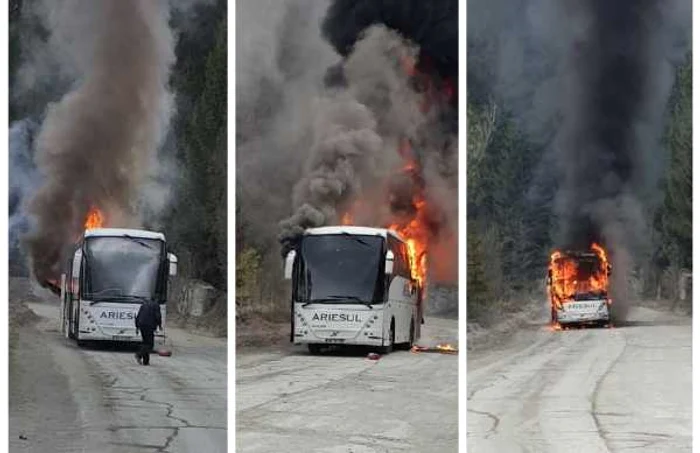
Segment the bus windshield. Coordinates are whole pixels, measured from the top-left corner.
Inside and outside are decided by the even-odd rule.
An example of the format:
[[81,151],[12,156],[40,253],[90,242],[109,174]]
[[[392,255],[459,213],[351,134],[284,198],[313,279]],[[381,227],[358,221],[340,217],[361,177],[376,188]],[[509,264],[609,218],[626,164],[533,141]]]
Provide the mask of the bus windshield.
[[592,297],[598,297],[607,295],[607,276],[600,260],[594,257],[562,257],[556,261],[559,279],[555,279],[555,287],[561,300],[585,300]]
[[340,234],[331,235],[310,235],[305,237],[301,243],[296,284],[296,299],[301,302],[324,303],[379,303],[382,299],[382,288],[380,276],[384,239],[379,236]]
[[117,237],[91,237],[86,240],[86,265],[84,269],[85,289],[84,299],[95,301],[124,302],[142,302],[157,297],[159,273],[163,251],[163,241],[156,239],[148,239],[126,236]]

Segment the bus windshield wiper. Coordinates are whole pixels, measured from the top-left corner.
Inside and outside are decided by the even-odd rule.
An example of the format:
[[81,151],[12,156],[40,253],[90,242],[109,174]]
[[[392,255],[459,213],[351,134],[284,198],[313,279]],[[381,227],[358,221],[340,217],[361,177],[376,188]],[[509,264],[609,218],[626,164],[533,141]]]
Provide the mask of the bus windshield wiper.
[[312,299],[302,304],[302,307],[305,307],[312,304],[317,304],[331,301],[331,299],[322,298],[320,299]]
[[144,302],[150,299],[150,298],[144,296],[130,295],[115,295],[113,296],[105,296],[101,297],[97,300],[93,300],[90,304],[91,305],[102,302]]
[[350,296],[333,295],[323,298],[319,299],[315,299],[308,303],[320,302],[324,302],[339,301],[343,300],[348,301],[358,302],[365,305],[371,309],[373,308],[371,302],[366,301],[356,296]]
[[368,246],[370,246],[370,244],[357,236],[358,235],[354,235],[347,232],[342,232],[342,234],[351,238],[363,245]]
[[125,234],[122,236],[125,237],[138,244],[148,248],[150,249],[153,248],[151,245],[144,241],[131,235]]

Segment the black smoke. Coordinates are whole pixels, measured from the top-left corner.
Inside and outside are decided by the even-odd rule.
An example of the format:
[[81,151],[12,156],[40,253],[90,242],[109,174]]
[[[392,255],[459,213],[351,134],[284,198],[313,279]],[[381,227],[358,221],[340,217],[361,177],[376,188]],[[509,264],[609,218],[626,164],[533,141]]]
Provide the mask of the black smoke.
[[[616,1],[590,0],[584,12],[590,15],[591,21],[585,37],[574,42],[570,56],[571,72],[570,95],[559,143],[560,165],[563,178],[558,206],[561,230],[560,239],[565,246],[580,248],[588,247],[592,242],[604,242],[606,230],[610,228],[624,228],[624,219],[635,207],[629,204],[646,188],[645,170],[651,163],[647,151],[649,145],[640,134],[640,127],[645,123],[647,114],[646,108],[648,95],[654,92],[653,24],[657,19],[658,2],[653,0]],[[614,238],[607,237],[609,243]]]
[[[376,25],[383,25],[395,31],[420,47],[417,68],[420,72],[433,77],[440,83],[449,84],[455,92],[450,101],[453,108],[452,115],[456,117],[458,76],[458,43],[459,31],[458,10],[459,6],[457,0],[334,0],[329,8],[322,25],[323,35],[339,54],[346,57],[352,52],[355,44],[369,27]],[[329,70],[329,79],[335,81],[342,80],[342,70],[338,67],[334,67]],[[455,117],[451,119],[455,134],[458,126]]]

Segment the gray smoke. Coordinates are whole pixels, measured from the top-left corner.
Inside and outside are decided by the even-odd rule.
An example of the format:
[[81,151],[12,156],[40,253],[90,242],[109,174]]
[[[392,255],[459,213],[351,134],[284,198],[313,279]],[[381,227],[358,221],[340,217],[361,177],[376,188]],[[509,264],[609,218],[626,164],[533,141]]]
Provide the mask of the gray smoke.
[[[376,27],[369,30],[364,38],[356,43],[355,50],[343,64],[346,87],[328,92],[315,108],[316,121],[312,126],[312,146],[301,180],[295,185],[293,203],[298,212],[281,223],[283,244],[289,247],[297,235],[306,228],[339,223],[342,211],[351,207],[351,203],[369,196],[390,176],[391,170],[400,167],[400,157],[397,152],[400,136],[415,137],[424,118],[418,108],[419,102],[418,94],[409,87],[407,75],[399,63],[401,56],[413,57],[416,51],[408,46],[394,33],[383,27]],[[365,218],[363,223],[382,225],[390,220],[388,212],[374,212],[373,218]]]
[[41,67],[39,56],[46,55],[63,70],[57,71],[74,80],[71,90],[58,102],[49,106],[36,143],[35,160],[42,184],[24,207],[31,220],[31,229],[24,241],[38,282],[57,278],[65,251],[81,233],[85,217],[92,205],[104,212],[109,227],[141,225],[141,213],[157,211],[167,198],[167,191],[156,176],[162,171],[157,152],[167,129],[172,112],[172,99],[167,87],[170,69],[174,62],[173,37],[168,25],[169,7],[166,1],[110,0],[80,1],[79,0],[44,1],[39,8],[50,36],[45,45],[23,67],[24,74],[35,74],[35,79],[52,72]]
[[9,214],[8,226],[9,234],[9,258],[16,270],[21,267],[22,263],[20,245],[21,234],[27,231],[29,224],[28,218],[21,208],[23,204],[31,197],[41,181],[33,161],[32,149],[34,138],[39,128],[39,124],[31,119],[26,119],[11,124],[9,132]]
[[660,139],[675,69],[683,60],[690,45],[691,5],[690,0],[588,1],[522,0],[514,2],[477,1],[470,3],[469,25],[470,53],[470,86],[478,100],[490,95],[506,106],[534,142],[549,148],[540,167],[538,183],[555,191],[553,209],[558,221],[554,236],[556,247],[588,247],[592,241],[599,241],[610,250],[615,275],[613,287],[622,308],[627,298],[627,276],[636,258],[648,247],[649,210],[660,196],[657,182],[666,160]]
[[330,46],[320,38],[319,24],[327,7],[327,2],[314,0],[298,0],[290,1],[264,0],[237,2],[236,7],[236,118],[237,130],[236,147],[237,197],[236,204],[240,212],[237,223],[251,225],[247,240],[263,250],[277,249],[278,221],[289,212],[294,184],[301,178],[304,164],[311,148],[315,106],[320,101],[324,77],[328,67],[338,61],[338,57]]
[[[355,223],[380,226],[399,219],[393,202],[411,205],[417,187],[436,205],[435,242],[451,240],[450,230],[456,230],[456,137],[433,124],[437,122],[434,114],[423,114],[419,108],[422,98],[412,85],[400,59],[417,56],[419,49],[382,25],[368,28],[348,55],[340,56],[322,37],[320,25],[328,7],[326,2],[297,0],[281,2],[238,2],[237,7],[237,200],[239,224],[246,225],[246,242],[267,251],[278,250],[276,238],[282,240],[284,252],[306,228],[337,223],[345,212],[352,210]],[[398,152],[399,140],[407,137],[414,141],[414,157],[422,170],[416,181],[399,171],[405,162]],[[329,86],[327,75],[330,67],[341,68],[343,83]],[[449,252],[441,262],[449,261],[456,247],[442,247]]]

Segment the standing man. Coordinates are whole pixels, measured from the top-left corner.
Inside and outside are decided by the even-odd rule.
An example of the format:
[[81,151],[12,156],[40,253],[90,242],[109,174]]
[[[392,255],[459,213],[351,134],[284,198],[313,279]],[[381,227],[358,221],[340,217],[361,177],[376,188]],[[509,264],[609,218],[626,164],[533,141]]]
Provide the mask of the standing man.
[[139,364],[149,365],[150,357],[150,353],[153,349],[154,345],[154,333],[156,329],[162,329],[161,313],[159,304],[153,300],[148,300],[141,305],[137,314],[135,321],[137,332],[140,331],[142,338],[142,345],[140,350],[136,353],[136,357]]

